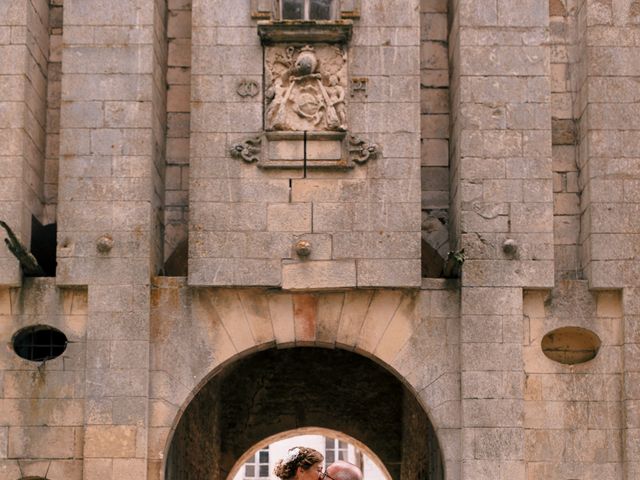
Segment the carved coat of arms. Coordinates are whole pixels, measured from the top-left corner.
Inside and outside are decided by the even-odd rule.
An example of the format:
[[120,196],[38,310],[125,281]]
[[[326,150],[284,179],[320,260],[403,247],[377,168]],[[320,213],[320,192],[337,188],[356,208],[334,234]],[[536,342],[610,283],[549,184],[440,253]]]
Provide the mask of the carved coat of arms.
[[346,54],[341,47],[327,44],[317,44],[300,47],[288,46],[276,46],[268,48],[266,52],[266,79],[267,89],[265,93],[266,106],[265,111],[266,131],[280,130],[285,131],[345,131],[347,127],[347,119],[345,101],[347,82]]

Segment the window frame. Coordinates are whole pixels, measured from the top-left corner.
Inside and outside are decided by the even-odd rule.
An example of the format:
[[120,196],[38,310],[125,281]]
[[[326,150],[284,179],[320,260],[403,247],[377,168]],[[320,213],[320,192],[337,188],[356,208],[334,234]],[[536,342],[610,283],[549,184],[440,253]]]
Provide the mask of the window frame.
[[[259,450],[249,459],[245,463],[243,467],[244,472],[243,477],[244,480],[255,480],[268,479],[269,477],[270,455],[269,448],[267,447]],[[254,470],[254,475],[252,476],[247,475],[247,467],[252,467]],[[260,474],[261,466],[267,466],[267,472],[264,476]],[[260,461],[260,453],[266,453],[266,461]]]
[[348,461],[349,455],[348,447],[349,447],[348,443],[344,441],[337,438],[325,437],[325,456],[328,461],[329,453],[330,451],[333,457],[333,460],[330,464],[327,460],[326,466],[328,466],[336,461],[341,460]]
[[339,19],[339,14],[340,10],[339,5],[339,0],[331,0],[330,13],[329,19],[313,19],[309,18],[311,6],[311,0],[303,0],[303,18],[295,19],[285,19],[283,15],[284,4],[285,0],[278,0],[278,12],[280,20],[301,21],[335,21]]

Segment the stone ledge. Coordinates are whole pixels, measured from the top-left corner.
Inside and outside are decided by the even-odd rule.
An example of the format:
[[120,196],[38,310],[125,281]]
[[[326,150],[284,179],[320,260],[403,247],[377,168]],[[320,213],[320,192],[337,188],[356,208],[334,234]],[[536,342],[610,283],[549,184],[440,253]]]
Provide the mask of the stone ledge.
[[422,278],[421,290],[451,290],[460,288],[460,279],[455,278],[451,279],[447,278]]
[[258,22],[258,34],[263,45],[294,42],[303,43],[347,43],[351,38],[353,26],[351,20],[315,21],[286,20],[277,22],[263,21]]
[[187,276],[154,276],[151,280],[151,286],[154,288],[179,288],[183,287],[187,285]]

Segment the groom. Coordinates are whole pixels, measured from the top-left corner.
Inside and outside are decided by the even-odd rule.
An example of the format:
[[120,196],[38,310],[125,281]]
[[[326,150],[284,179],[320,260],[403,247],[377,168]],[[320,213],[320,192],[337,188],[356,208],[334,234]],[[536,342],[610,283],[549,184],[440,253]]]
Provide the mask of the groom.
[[326,477],[330,480],[363,480],[363,475],[360,469],[356,466],[350,463],[340,460],[338,460],[330,465],[326,470]]

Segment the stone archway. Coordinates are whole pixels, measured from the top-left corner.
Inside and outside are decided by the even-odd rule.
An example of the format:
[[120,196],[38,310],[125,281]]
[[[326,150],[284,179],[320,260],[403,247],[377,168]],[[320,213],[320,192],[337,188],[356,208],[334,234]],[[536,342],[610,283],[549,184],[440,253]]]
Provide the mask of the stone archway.
[[[148,453],[150,478],[164,480],[170,450],[184,415],[199,408],[196,399],[210,382],[216,382],[226,370],[237,362],[263,351],[310,347],[332,352],[345,351],[362,358],[393,376],[420,406],[419,412],[427,416],[437,435],[447,480],[460,479],[460,391],[458,323],[459,292],[438,287],[431,290],[413,291],[394,289],[304,293],[254,289],[197,288],[188,286],[184,279],[163,277],[155,279],[152,296],[150,359],[150,419]],[[209,412],[216,406],[213,399],[200,405]]]
[[440,480],[444,479],[441,453],[433,426],[412,392],[390,372],[368,358],[346,350],[306,347],[264,350],[230,363],[204,385],[186,407],[173,436],[166,463],[165,480],[190,478],[225,479],[245,452],[261,440],[284,431],[305,427],[321,427],[342,432],[368,446],[380,459],[393,479],[413,479]]

